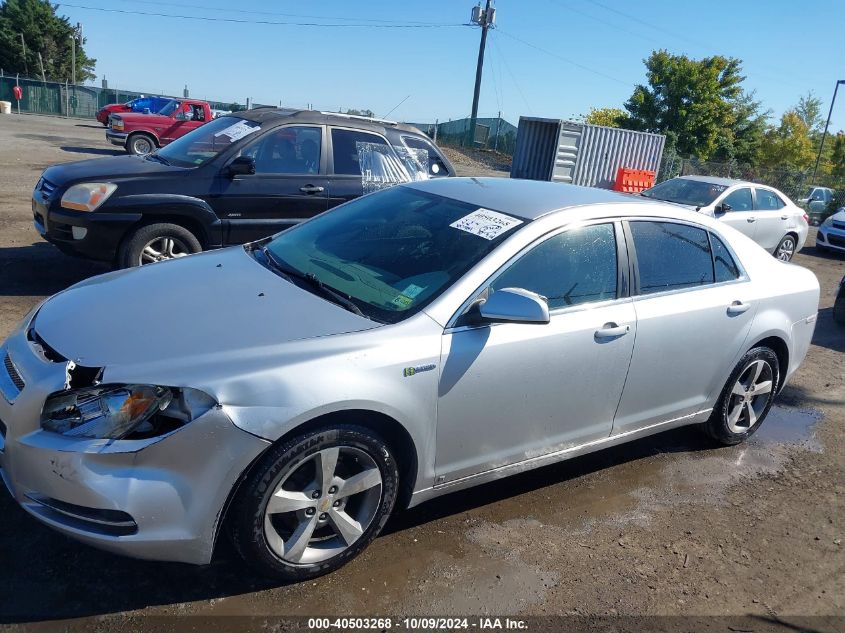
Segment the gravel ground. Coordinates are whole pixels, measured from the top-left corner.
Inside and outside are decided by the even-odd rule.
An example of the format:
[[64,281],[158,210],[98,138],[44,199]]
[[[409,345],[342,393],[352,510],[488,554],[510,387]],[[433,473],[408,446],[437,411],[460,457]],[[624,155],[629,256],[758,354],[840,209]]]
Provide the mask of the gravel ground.
[[[813,270],[823,286],[819,317],[811,352],[762,428],[747,445],[717,449],[694,429],[682,429],[452,495],[395,516],[384,535],[350,565],[332,575],[297,585],[279,586],[253,577],[237,563],[224,542],[211,566],[203,568],[136,561],[103,553],[69,540],[30,519],[3,490],[0,499],[0,622],[21,624],[63,619],[72,629],[129,630],[167,626],[151,616],[191,615],[522,614],[756,615],[762,618],[808,615],[845,615],[845,330],[831,322],[834,285],[845,273],[845,258],[822,255],[813,248],[814,234],[795,262]],[[0,119],[0,339],[41,298],[107,269],[62,255],[38,238],[32,227],[29,196],[42,168],[52,163],[113,154],[99,125],[51,118],[10,115]],[[163,621],[188,629],[183,619]]]

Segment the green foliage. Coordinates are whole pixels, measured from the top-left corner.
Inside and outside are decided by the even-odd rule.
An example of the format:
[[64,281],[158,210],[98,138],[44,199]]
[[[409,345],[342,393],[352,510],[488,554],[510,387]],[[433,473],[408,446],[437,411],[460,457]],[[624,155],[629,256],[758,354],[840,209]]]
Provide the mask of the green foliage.
[[832,140],[832,151],[830,157],[829,169],[832,176],[837,179],[845,179],[845,131],[839,131]]
[[813,142],[810,137],[808,126],[797,111],[793,109],[783,114],[779,125],[769,128],[764,135],[759,154],[759,161],[761,165],[768,167],[785,167],[802,170],[809,169],[812,165],[816,156]]
[[591,108],[589,113],[582,118],[585,123],[595,125],[618,128],[623,127],[627,119],[626,113],[622,110],[618,108]]
[[717,55],[696,60],[683,55],[672,55],[667,50],[654,51],[646,61],[648,85],[638,85],[624,107],[630,115],[626,124],[634,129],[666,134],[669,146],[682,154],[693,155],[706,160],[711,157],[733,157],[739,154],[747,155],[759,136],[765,115],[760,115],[758,103],[742,90],[741,60]]
[[373,111],[368,109],[361,110],[355,109],[348,109],[346,114],[358,116],[369,117],[371,118],[376,116]]
[[[63,82],[72,78],[72,46],[71,39],[74,35],[74,30],[67,18],[56,16],[56,7],[47,0],[5,0],[0,6],[0,67],[8,74],[18,73],[32,77],[38,77],[42,74],[37,55],[40,51],[47,80]],[[96,78],[94,71],[96,61],[85,54],[83,47],[84,42],[76,42],[76,78],[79,83]],[[26,47],[26,56],[21,41],[22,33]]]
[[807,95],[799,97],[799,102],[795,109],[796,113],[811,133],[817,132],[821,132],[825,121],[822,111],[822,101],[814,95],[813,91],[809,91]]

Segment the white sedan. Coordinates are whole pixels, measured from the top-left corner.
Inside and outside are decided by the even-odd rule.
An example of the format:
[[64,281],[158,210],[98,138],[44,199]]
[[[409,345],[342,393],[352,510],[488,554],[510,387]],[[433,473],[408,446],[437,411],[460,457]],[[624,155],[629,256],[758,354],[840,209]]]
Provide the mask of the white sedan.
[[789,261],[805,244],[808,232],[809,219],[804,210],[793,203],[785,194],[771,187],[750,182],[718,177],[700,176],[681,176],[661,183],[641,194],[646,197],[682,205],[719,219],[745,234],[782,261]]

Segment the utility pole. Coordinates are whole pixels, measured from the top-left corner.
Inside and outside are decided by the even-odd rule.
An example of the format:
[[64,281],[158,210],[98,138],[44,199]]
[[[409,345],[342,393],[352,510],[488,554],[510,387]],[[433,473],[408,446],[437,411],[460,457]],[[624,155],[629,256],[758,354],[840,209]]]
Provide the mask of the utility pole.
[[24,71],[25,76],[28,76],[28,71],[26,57],[26,47],[23,33],[21,31],[20,35],[22,47],[23,55],[24,68],[25,72]]
[[41,53],[39,50],[38,54],[38,58],[41,71],[42,81],[42,82],[46,84],[46,77]]
[[482,31],[481,35],[477,65],[474,93],[471,113],[469,130],[467,134],[467,139],[469,147],[474,146],[475,132],[481,84],[484,56],[487,36],[489,28],[494,25],[496,9],[492,7],[492,0],[486,0],[486,6],[482,10],[480,4],[473,8],[471,16],[471,22],[480,26]]
[[815,164],[812,179],[811,185],[816,185],[816,176],[826,137],[832,113],[838,90],[839,84],[845,84],[845,80],[840,80],[836,82],[835,88],[826,123],[821,141],[819,150]]

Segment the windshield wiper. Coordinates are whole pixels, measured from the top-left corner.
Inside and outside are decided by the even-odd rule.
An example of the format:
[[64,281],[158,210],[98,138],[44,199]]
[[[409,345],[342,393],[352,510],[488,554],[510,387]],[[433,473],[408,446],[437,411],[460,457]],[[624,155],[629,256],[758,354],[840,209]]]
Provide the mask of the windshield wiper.
[[312,272],[304,273],[287,265],[281,260],[269,249],[265,246],[261,246],[261,251],[267,259],[271,266],[284,276],[290,281],[294,278],[305,282],[318,290],[326,298],[343,307],[361,317],[369,318],[353,301],[337,292],[327,286]]
[[171,163],[156,153],[151,153],[146,156],[147,160],[154,160],[163,164],[167,166],[171,166]]

